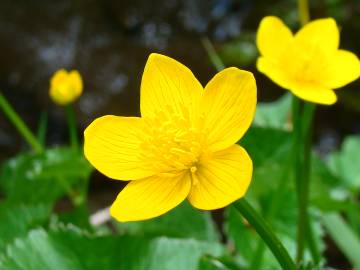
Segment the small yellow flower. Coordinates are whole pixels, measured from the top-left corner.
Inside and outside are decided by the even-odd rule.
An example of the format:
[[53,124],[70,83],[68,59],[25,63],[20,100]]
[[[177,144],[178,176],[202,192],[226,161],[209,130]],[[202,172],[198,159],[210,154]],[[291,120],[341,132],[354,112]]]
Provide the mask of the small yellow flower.
[[83,85],[81,77],[78,71],[74,70],[68,72],[62,69],[54,73],[55,74],[51,77],[50,84],[50,91],[49,93],[52,100],[56,103],[60,105],[66,105],[71,103],[75,101],[81,94],[83,90]]
[[360,63],[356,55],[348,51],[338,49],[339,45],[339,30],[335,21],[331,18],[314,20],[303,27],[294,35],[292,33],[278,17],[268,16],[263,19],[260,24],[257,35],[257,45],[262,57],[258,57],[257,66],[259,71],[265,74],[272,80],[283,88],[287,89],[300,98],[311,102],[330,105],[336,102],[337,98],[333,90],[342,87],[358,78],[360,74]]
[[204,89],[188,68],[171,58],[157,54],[151,54],[147,62],[142,79],[140,107],[142,117],[121,117],[108,115],[96,119],[85,131],[85,156],[100,172],[111,178],[119,180],[132,180],[120,193],[110,209],[111,215],[120,221],[132,221],[148,219],[158,216],[170,210],[187,198],[194,207],[207,210],[221,208],[242,197],[245,193],[250,183],[252,175],[252,161],[244,149],[235,143],[242,137],[252,122],[256,105],[256,85],[252,73],[234,68],[228,68],[220,72],[208,83]]

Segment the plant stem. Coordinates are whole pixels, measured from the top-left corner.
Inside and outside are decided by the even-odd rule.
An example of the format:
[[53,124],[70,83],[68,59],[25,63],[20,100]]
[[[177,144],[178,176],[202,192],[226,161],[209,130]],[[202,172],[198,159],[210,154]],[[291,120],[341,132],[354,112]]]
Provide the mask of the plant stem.
[[38,153],[42,153],[43,149],[41,145],[37,140],[36,138],[20,117],[11,106],[1,92],[0,93],[0,106],[9,120],[32,148],[34,152]]
[[57,176],[56,178],[58,182],[64,189],[71,202],[74,207],[78,207],[79,206],[83,203],[80,196],[77,195],[77,194],[72,188],[68,181],[61,176]]
[[299,20],[302,26],[303,26],[309,22],[310,18],[309,9],[308,0],[298,0],[298,4]]
[[203,37],[201,40],[204,47],[207,52],[208,56],[209,56],[210,60],[218,72],[224,69],[225,67],[224,63],[216,52],[215,48],[207,37]]
[[263,240],[268,246],[277,260],[284,270],[296,270],[296,267],[290,256],[282,244],[276,236],[272,231],[269,224],[263,219],[247,201],[244,198],[239,200],[233,204],[234,206],[239,212],[252,226]]
[[302,140],[301,141],[302,133],[302,127],[300,114],[301,108],[301,103],[299,99],[295,96],[293,96],[292,103],[292,118],[293,122],[292,141],[292,153],[294,165],[294,172],[296,188],[298,197],[300,197],[299,191],[300,189],[301,173],[302,175],[301,161],[300,154],[302,147],[301,148]]
[[[69,130],[70,140],[71,147],[76,151],[79,151],[79,142],[78,138],[75,113],[73,108],[70,104],[65,107],[67,118]],[[86,200],[88,192],[89,179],[85,178],[81,178],[83,179],[80,179],[82,183],[81,187],[79,189],[78,194],[73,193],[71,194],[74,205],[78,207],[80,206],[84,206],[87,200]]]
[[74,150],[78,150],[79,146],[77,131],[76,120],[75,114],[72,106],[71,105],[67,105],[65,108],[66,112],[69,130],[70,140],[71,145]]
[[305,239],[309,240],[307,233],[307,228],[309,228],[308,207],[308,202],[309,192],[311,156],[312,128],[312,121],[315,109],[315,104],[305,103],[304,105],[302,119],[302,129],[303,133],[301,137],[302,141],[303,151],[299,152],[299,154],[303,153],[303,158],[299,157],[300,161],[300,174],[298,173],[295,175],[299,178],[297,182],[300,185],[298,186],[299,204],[298,228],[297,235],[297,254],[296,259],[297,263],[301,263],[303,259],[304,247]]

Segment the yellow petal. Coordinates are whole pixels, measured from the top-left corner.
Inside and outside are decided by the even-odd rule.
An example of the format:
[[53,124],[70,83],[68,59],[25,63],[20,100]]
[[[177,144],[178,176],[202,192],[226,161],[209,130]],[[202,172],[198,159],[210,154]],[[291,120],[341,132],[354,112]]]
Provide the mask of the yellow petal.
[[234,145],[226,149],[215,153],[212,159],[205,164],[199,165],[197,171],[192,176],[193,184],[188,199],[194,207],[205,210],[211,210],[221,208],[244,196],[251,181],[252,173],[252,162],[246,151],[238,145]]
[[68,73],[65,69],[61,69],[57,71],[56,71],[51,78],[51,80],[50,82],[52,87],[56,87],[61,83],[67,79]]
[[312,56],[312,51],[316,51],[321,50],[324,54],[334,52],[338,49],[339,45],[339,31],[337,26],[335,20],[331,18],[326,19],[321,19],[315,20],[307,24],[296,33],[295,38],[295,42],[305,50],[309,50],[308,54]]
[[292,93],[300,98],[310,102],[326,105],[330,105],[334,104],[337,100],[337,97],[333,90],[326,88],[325,88],[318,86],[313,86],[299,85],[291,89]]
[[259,57],[257,61],[257,69],[264,74],[270,78],[273,82],[286,89],[290,89],[289,88],[291,84],[291,80],[289,80],[289,76],[287,74],[284,69],[280,68],[278,62],[274,62],[271,58],[261,57]]
[[338,50],[331,59],[331,61],[327,68],[326,77],[323,78],[324,83],[331,88],[337,88],[342,87],[360,77],[360,62],[356,55],[348,51],[342,50]]
[[174,177],[167,177],[158,175],[136,181],[131,181],[120,193],[111,207],[110,212],[113,217],[122,222],[131,221],[136,221],[148,219],[156,217],[165,213],[172,209],[182,202],[187,196],[189,192],[191,184],[190,179],[188,174],[184,173]]
[[207,137],[207,141],[211,151],[217,151],[227,148],[238,141],[243,135],[249,127],[253,119],[256,105],[256,85],[255,80],[251,72],[244,71],[233,67],[225,69],[214,76],[212,80],[207,84],[201,103],[201,107],[202,116],[199,123],[202,125]]
[[132,180],[147,177],[155,174],[149,167],[144,164],[139,154],[139,150],[143,131],[142,119],[134,117],[120,117],[108,115],[99,118],[92,122],[87,128],[84,133],[84,148],[85,156],[95,168],[108,177],[119,180]]
[[189,111],[190,115],[193,114],[193,110],[198,107],[198,103],[202,93],[203,89],[201,85],[189,69],[177,61],[164,55],[156,54],[151,54],[146,64],[141,83],[141,100],[140,98],[141,112],[141,116],[151,117],[155,115],[160,111],[167,112],[172,111],[179,115],[183,115],[185,107]]
[[274,16],[268,16],[263,18],[260,24],[257,34],[256,40],[257,46],[262,56],[273,58],[275,59],[286,49],[293,39],[293,35],[290,29],[278,18]]
[[81,77],[79,72],[75,70],[72,70],[69,74],[69,79],[68,77],[69,83],[74,92],[74,96],[78,97],[79,96],[81,95],[83,89],[83,85]]

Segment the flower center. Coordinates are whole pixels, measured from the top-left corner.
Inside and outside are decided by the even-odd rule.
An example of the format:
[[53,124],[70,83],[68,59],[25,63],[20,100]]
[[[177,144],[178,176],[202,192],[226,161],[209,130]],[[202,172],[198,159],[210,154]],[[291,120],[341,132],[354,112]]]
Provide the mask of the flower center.
[[284,54],[283,65],[284,70],[296,81],[301,84],[310,85],[316,84],[320,81],[319,74],[323,74],[328,67],[329,59],[330,55],[323,51],[321,47],[315,45],[310,43],[308,44],[301,44],[301,47],[295,43],[288,49],[294,51],[291,53],[292,57],[293,64],[289,66],[287,63],[289,58],[288,54]]
[[189,113],[186,108],[181,108],[182,113],[176,113],[170,108],[165,112],[161,111],[157,113],[155,117],[151,118],[145,118],[145,132],[147,135],[143,140],[140,153],[147,164],[153,168],[157,173],[176,174],[188,169],[191,173],[197,172],[197,164],[205,150],[205,134],[201,131],[200,127],[196,127],[191,123]]

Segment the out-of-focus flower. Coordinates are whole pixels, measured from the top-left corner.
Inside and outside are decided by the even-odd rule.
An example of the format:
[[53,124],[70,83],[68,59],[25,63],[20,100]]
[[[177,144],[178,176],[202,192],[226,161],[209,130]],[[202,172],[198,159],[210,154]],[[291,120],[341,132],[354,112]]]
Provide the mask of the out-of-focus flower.
[[304,100],[316,103],[329,105],[335,103],[337,99],[333,89],[342,87],[358,78],[360,74],[360,62],[356,55],[348,51],[339,49],[339,30],[335,21],[331,18],[314,20],[306,25],[293,35],[290,29],[286,27],[280,19],[272,16],[264,17],[260,24],[257,35],[257,45],[261,55],[258,59],[257,64],[258,70],[263,73],[280,86],[291,91],[295,95]]
[[221,208],[242,197],[246,192],[252,178],[252,162],[246,151],[236,143],[244,134],[252,122],[256,105],[256,84],[252,73],[234,68],[227,68],[220,72],[208,83],[204,89],[188,68],[171,58],[157,54],[151,54],[145,67],[141,85],[141,117],[121,117],[108,115],[96,119],[85,131],[85,156],[100,172],[111,178],[121,180],[132,180],[120,193],[110,209],[111,215],[120,221],[131,221],[149,219],[160,215],[170,210],[187,198],[194,207],[207,210]]
[[83,86],[82,79],[78,71],[74,70],[69,72],[63,69],[61,69],[54,73],[55,74],[51,77],[50,84],[50,89],[49,93],[52,100],[56,103],[60,105],[65,105],[69,104],[73,102],[81,95],[83,90]]

